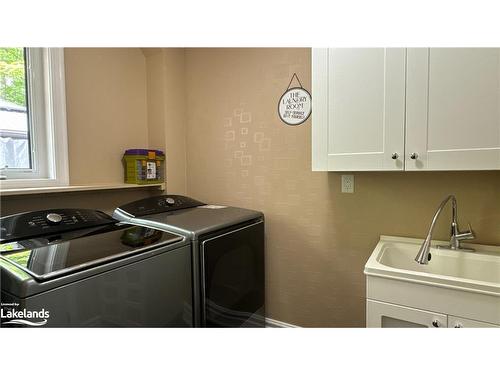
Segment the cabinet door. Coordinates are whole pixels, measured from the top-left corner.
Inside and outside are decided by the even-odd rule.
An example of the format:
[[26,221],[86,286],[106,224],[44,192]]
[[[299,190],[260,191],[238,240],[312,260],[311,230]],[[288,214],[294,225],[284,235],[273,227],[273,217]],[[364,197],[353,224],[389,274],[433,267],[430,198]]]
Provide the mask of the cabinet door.
[[447,315],[391,304],[367,299],[366,316],[366,326],[369,328],[447,328]]
[[463,318],[454,316],[449,316],[448,319],[448,327],[451,328],[500,328],[500,326],[489,323],[473,320]]
[[404,124],[405,102],[405,49],[395,48],[372,48],[344,49],[313,49],[313,148],[313,170],[348,171],[404,170]]
[[[438,48],[422,49],[414,48],[407,51],[407,120],[406,143],[406,170],[475,170],[500,169],[500,49],[488,48]],[[408,156],[413,153],[417,155],[413,160]]]

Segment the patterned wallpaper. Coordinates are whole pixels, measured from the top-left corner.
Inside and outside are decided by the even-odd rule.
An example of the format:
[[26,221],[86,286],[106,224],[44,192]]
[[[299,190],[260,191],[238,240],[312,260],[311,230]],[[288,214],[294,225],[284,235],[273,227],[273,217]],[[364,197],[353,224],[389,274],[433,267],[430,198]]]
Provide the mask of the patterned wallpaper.
[[[299,126],[288,126],[281,122],[277,114],[277,104],[293,74],[297,73],[305,89],[311,90],[310,49],[274,49],[188,49],[186,53],[187,137],[187,194],[208,203],[233,205],[263,211],[266,218],[266,297],[268,315],[275,319],[303,326],[322,327],[364,327],[365,311],[365,282],[363,267],[381,234],[423,237],[436,207],[445,195],[454,192],[459,200],[460,215],[464,223],[471,221],[481,243],[500,243],[500,172],[370,173],[355,173],[355,194],[340,193],[340,173],[311,172],[311,119]],[[443,219],[436,231],[437,236],[446,237],[448,233],[447,221]]]

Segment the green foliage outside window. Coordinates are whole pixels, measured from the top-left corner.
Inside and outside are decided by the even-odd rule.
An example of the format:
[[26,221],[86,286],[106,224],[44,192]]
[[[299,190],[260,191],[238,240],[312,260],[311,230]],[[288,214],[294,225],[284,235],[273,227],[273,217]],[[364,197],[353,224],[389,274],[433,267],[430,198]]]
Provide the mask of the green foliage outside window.
[[26,107],[25,82],[25,75],[24,52],[24,48],[0,48],[0,99]]

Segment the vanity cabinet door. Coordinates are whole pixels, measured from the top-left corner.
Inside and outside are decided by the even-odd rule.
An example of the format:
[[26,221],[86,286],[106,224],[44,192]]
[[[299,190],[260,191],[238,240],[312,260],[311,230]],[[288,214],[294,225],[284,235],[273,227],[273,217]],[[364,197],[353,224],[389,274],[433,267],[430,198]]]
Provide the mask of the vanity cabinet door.
[[446,328],[448,324],[447,315],[438,313],[391,304],[367,299],[366,304],[366,324],[367,328]]
[[312,61],[313,84],[312,93],[313,105],[312,156],[313,170],[324,171],[371,171],[404,170],[405,74],[405,48],[358,48],[354,49],[340,48],[337,49],[313,49]]
[[463,318],[454,316],[448,316],[448,327],[451,328],[500,328],[500,326],[489,323],[473,320]]
[[407,52],[407,93],[406,156],[406,170],[477,170],[500,169],[500,48],[409,48]]

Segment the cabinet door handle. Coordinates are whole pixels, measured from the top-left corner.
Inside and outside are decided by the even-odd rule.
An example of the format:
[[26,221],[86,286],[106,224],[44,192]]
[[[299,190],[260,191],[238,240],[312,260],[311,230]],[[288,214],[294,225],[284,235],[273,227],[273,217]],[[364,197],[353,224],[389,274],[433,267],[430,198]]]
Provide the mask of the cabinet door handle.
[[396,153],[392,153],[391,158],[394,160],[398,159],[399,156],[398,153],[394,152]]
[[418,159],[418,154],[414,152],[410,154],[410,158],[414,160]]
[[437,328],[438,327],[440,326],[440,323],[437,319],[432,321],[432,326]]
[[457,322],[454,326],[454,328],[462,328],[463,326],[461,323]]

